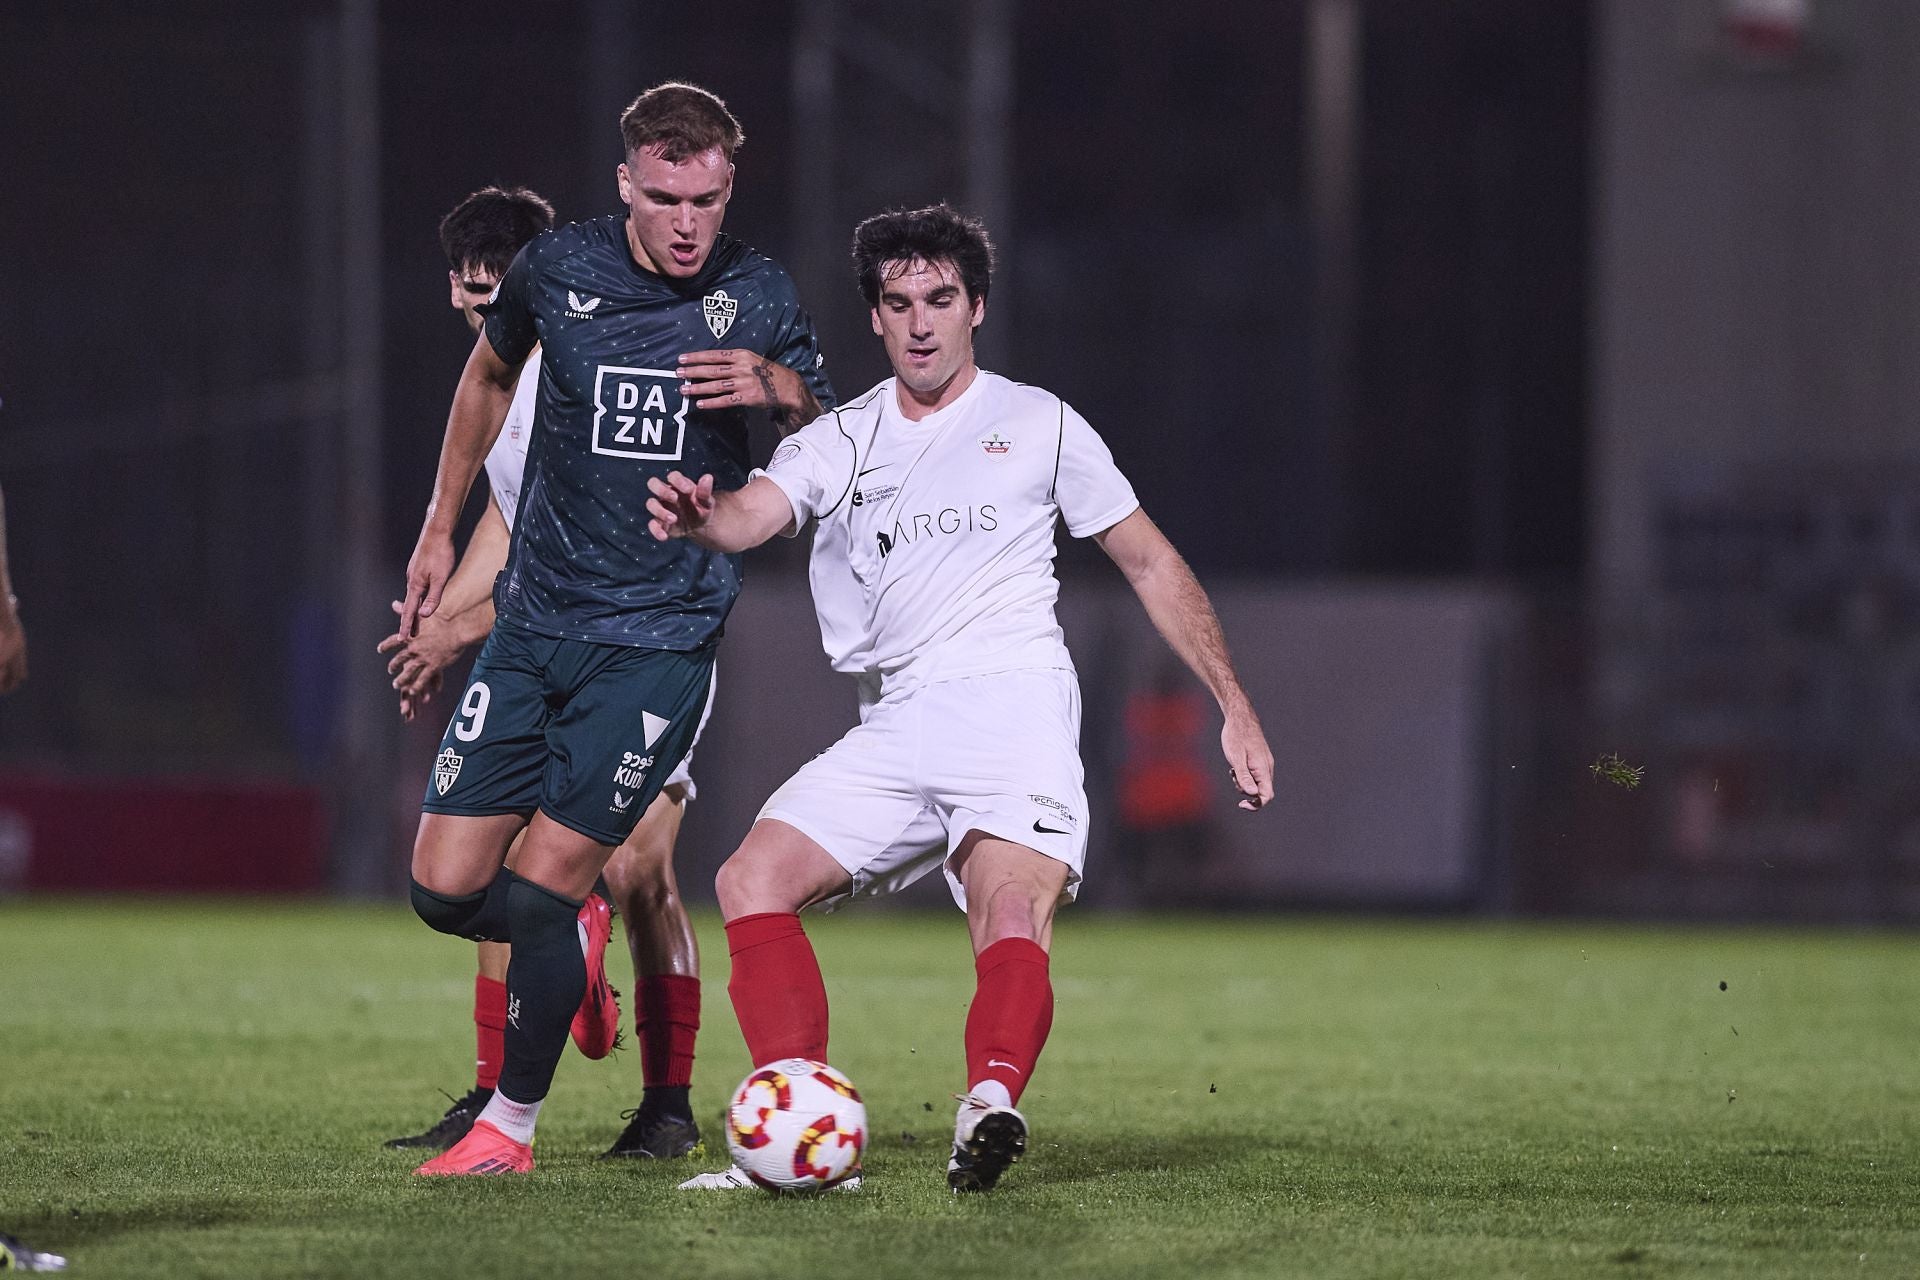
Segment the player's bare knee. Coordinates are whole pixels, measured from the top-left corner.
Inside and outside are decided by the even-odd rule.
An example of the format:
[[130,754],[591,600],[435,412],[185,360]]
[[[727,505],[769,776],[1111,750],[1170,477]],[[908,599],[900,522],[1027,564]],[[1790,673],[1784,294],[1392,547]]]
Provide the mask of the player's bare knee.
[[1051,917],[1052,900],[1039,886],[1010,878],[993,885],[977,908],[983,939],[989,943],[1010,938],[1022,938],[1034,941],[1040,940]]
[[715,878],[716,897],[724,918],[731,920],[739,916],[783,908],[765,905],[766,876],[751,857],[743,857],[744,849],[735,853],[719,868]]
[[417,846],[410,870],[410,876],[413,883],[437,894],[452,896],[462,896],[484,889],[491,879],[491,874],[482,879],[462,862],[422,852]]
[[745,899],[745,887],[742,882],[742,873],[736,869],[731,859],[720,867],[716,873],[714,885],[716,900],[724,920],[730,921],[749,912],[743,906]]
[[412,881],[435,893],[456,897],[482,891],[492,883],[524,822],[514,815],[461,816],[423,813],[414,844],[410,873]]
[[424,822],[417,833],[410,864],[410,877],[413,883],[436,893],[453,894],[469,891],[471,887],[457,883],[456,868],[446,865],[446,860],[438,856],[440,847],[430,826]]
[[611,850],[589,837],[548,819],[542,813],[529,827],[527,836],[507,863],[520,877],[560,896],[583,899],[592,891],[593,884],[606,864]]
[[668,858],[638,852],[629,847],[622,847],[606,864],[603,875],[609,889],[622,904],[631,904],[636,908],[654,905],[674,897],[676,889]]
[[606,878],[616,906],[631,921],[646,922],[683,917],[685,911],[671,878],[657,877],[619,881],[609,874]]
[[451,878],[440,873],[431,859],[422,858],[417,851],[409,870],[412,883],[431,892],[445,894],[458,894],[464,887],[454,884]]
[[758,823],[738,850],[723,864],[716,876],[715,890],[724,918],[731,920],[746,915],[774,912],[796,912],[824,898],[844,879],[844,872],[810,840],[780,823]]

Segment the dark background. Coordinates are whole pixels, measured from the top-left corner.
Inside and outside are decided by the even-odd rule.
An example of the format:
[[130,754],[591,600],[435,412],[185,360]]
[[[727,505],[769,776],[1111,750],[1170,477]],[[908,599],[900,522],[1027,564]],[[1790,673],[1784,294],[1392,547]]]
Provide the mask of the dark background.
[[[722,94],[748,131],[726,229],[790,266],[819,324],[836,388],[849,397],[886,372],[843,261],[847,231],[868,212],[997,190],[993,227],[1003,252],[982,362],[1059,392],[1102,430],[1151,512],[1209,583],[1251,590],[1440,586],[1498,593],[1520,611],[1499,665],[1497,721],[1529,761],[1526,787],[1491,804],[1481,904],[1579,906],[1528,858],[1540,831],[1582,823],[1597,846],[1670,846],[1677,794],[1624,816],[1577,787],[1603,747],[1661,762],[1673,735],[1608,672],[1661,670],[1664,618],[1617,607],[1656,576],[1595,542],[1596,511],[1670,531],[1655,471],[1609,443],[1610,386],[1662,381],[1658,369],[1617,359],[1622,318],[1674,309],[1625,297],[1622,245],[1691,262],[1684,235],[1621,213],[1646,187],[1619,159],[1681,148],[1729,108],[1824,120],[1837,94],[1904,103],[1910,85],[1864,52],[1913,28],[1895,4],[1830,4],[1785,53],[1740,43],[1738,1],[1202,0],[1157,7],[976,2],[943,7],[757,0],[688,11],[613,2],[372,4],[358,45],[338,4],[199,3],[14,6],[0,13],[0,463],[16,582],[33,644],[34,679],[0,709],[0,765],[20,778],[185,777],[295,785],[323,797],[335,885],[373,887],[405,841],[371,819],[355,833],[355,800],[423,749],[397,737],[367,663],[416,531],[467,334],[448,307],[435,224],[452,203],[486,182],[531,185],[571,219],[614,211],[619,107],[659,79],[688,78]],[[1315,22],[1354,17],[1350,147],[1328,139]],[[970,42],[997,11],[1009,52],[1001,131],[965,96]],[[838,14],[831,109],[809,116],[800,95],[806,25]],[[1733,228],[1770,226],[1769,197],[1733,175],[1719,192]],[[1892,818],[1875,829],[1874,884],[1911,874]],[[1755,299],[1719,276],[1704,282],[1705,316],[1749,314]],[[966,149],[990,131],[1005,149],[1000,188],[982,188]],[[801,551],[788,545],[754,561],[755,582],[795,582]],[[1086,546],[1066,546],[1067,578],[1102,573]],[[1685,435],[1686,422],[1646,414],[1621,429]],[[1889,323],[1884,315],[1834,318],[1834,340]],[[1686,362],[1697,323],[1650,342]],[[1597,458],[1652,496],[1621,504]],[[1787,188],[1813,175],[1806,152],[1770,176]],[[1681,106],[1662,117],[1645,86],[1672,83]],[[1770,462],[1820,454],[1812,427]],[[1886,449],[1866,448],[1849,464],[1884,477]],[[1269,657],[1258,636],[1235,638],[1244,664]]]

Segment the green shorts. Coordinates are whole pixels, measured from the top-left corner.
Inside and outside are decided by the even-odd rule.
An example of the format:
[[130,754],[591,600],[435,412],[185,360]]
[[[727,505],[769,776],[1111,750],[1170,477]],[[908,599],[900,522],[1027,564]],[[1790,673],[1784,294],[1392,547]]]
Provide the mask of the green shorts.
[[535,810],[610,847],[622,844],[694,743],[710,689],[716,646],[686,653],[552,638],[509,626],[496,626],[484,645],[435,759],[423,806],[426,812],[457,815],[532,814]]

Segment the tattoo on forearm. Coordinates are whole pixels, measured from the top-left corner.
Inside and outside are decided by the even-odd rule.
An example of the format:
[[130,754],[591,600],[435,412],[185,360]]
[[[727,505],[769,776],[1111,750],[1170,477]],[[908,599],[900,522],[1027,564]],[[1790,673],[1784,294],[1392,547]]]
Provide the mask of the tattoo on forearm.
[[790,434],[822,415],[824,410],[818,399],[802,380],[800,386],[798,403],[794,405],[785,404],[778,399],[771,363],[764,361],[753,370],[763,389],[768,402],[768,410],[772,421],[782,435]]
[[823,415],[825,411],[816,396],[803,385],[801,393],[801,403],[796,411],[784,411],[775,415],[774,422],[783,435],[791,434]]
[[752,369],[753,374],[760,384],[765,397],[769,412],[776,422],[784,422],[788,416],[788,410],[779,402],[770,364],[763,362]]

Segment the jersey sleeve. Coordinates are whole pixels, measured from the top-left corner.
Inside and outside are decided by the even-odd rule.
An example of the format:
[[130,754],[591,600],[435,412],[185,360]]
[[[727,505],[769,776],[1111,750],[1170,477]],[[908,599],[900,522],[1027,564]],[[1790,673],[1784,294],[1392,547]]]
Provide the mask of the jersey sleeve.
[[835,415],[829,412],[780,443],[764,472],[786,495],[795,515],[791,537],[810,521],[819,519],[836,510],[845,499],[854,477],[854,448]]
[[1106,531],[1140,506],[1131,485],[1118,468],[1105,442],[1078,412],[1062,403],[1060,407],[1060,430],[1053,496],[1071,536],[1083,538]]
[[798,373],[823,409],[832,410],[837,403],[824,367],[824,357],[820,349],[816,330],[810,315],[794,301],[789,301],[783,310],[768,357]]
[[521,249],[487,302],[476,309],[485,317],[484,331],[496,354],[507,364],[517,365],[523,362],[539,341],[533,310],[535,263],[535,248],[541,242],[537,239]]

